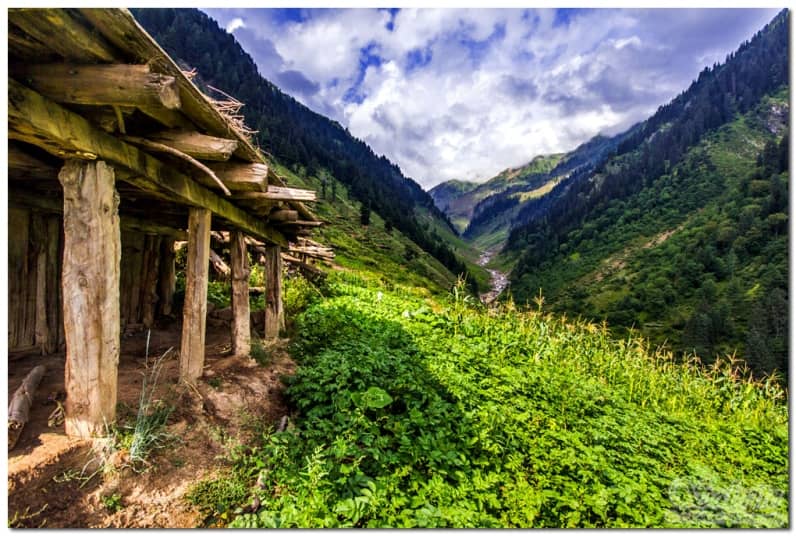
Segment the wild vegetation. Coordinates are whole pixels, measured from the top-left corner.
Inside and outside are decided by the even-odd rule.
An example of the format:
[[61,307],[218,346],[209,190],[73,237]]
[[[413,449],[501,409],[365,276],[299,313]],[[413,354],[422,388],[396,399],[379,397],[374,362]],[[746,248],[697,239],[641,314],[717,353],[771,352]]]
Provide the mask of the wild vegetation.
[[396,285],[388,288],[349,272],[334,275],[323,299],[319,298],[299,317],[292,352],[300,367],[289,381],[288,396],[296,411],[286,431],[265,430],[257,444],[242,446],[231,453],[232,470],[219,478],[202,482],[190,496],[207,515],[207,522],[242,527],[601,527],[787,526],[788,515],[788,419],[784,393],[777,380],[753,381],[738,361],[721,361],[706,369],[696,362],[676,363],[671,353],[653,350],[639,339],[614,340],[605,327],[547,314],[540,299],[535,310],[522,312],[509,303],[491,311],[473,303],[459,284],[446,299],[433,299],[426,290]]

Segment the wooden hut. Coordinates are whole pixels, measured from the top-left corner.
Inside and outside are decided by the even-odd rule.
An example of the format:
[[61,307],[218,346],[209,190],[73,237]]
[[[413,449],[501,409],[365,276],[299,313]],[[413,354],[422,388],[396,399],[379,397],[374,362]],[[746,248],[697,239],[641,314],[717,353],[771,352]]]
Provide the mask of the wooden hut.
[[280,250],[320,223],[301,201],[314,201],[314,192],[287,188],[253,144],[233,105],[208,98],[140,26],[126,9],[10,9],[8,13],[9,76],[8,80],[9,304],[9,351],[56,352],[65,345],[66,434],[86,438],[103,434],[105,424],[114,421],[121,331],[129,324],[151,325],[158,315],[172,313],[175,275],[174,240],[187,240],[186,281],[180,354],[180,380],[192,384],[203,372],[207,300],[210,230],[224,231],[230,238],[233,297],[232,343],[235,354],[248,355],[250,334],[246,242],[254,239],[267,246],[265,337],[276,337],[282,320]]

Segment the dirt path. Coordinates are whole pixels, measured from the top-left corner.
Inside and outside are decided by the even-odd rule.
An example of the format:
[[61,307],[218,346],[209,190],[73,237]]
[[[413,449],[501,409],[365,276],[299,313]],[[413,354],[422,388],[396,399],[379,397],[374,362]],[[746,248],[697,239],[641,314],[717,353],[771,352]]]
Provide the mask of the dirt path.
[[[63,425],[53,428],[47,427],[47,416],[54,407],[45,403],[48,393],[63,391],[63,355],[25,359],[24,363],[11,363],[8,386],[13,389],[30,367],[46,361],[48,371],[36,396],[30,425],[26,426],[15,449],[9,452],[8,483],[8,511],[11,524],[17,527],[76,528],[191,528],[202,526],[203,517],[184,497],[194,484],[226,469],[226,456],[233,445],[247,442],[278,422],[289,410],[284,399],[281,377],[294,373],[295,365],[285,350],[285,340],[268,347],[269,363],[263,367],[250,358],[228,358],[228,328],[220,329],[209,327],[206,369],[195,393],[175,389],[178,372],[178,359],[167,359],[162,370],[156,397],[170,402],[175,408],[167,427],[169,445],[155,452],[142,472],[134,472],[125,462],[126,449],[117,447],[100,453],[88,442],[68,439],[63,432]],[[119,373],[119,419],[124,423],[135,419],[144,369],[145,335],[137,334],[123,341]],[[179,329],[151,331],[150,354],[158,355],[179,341]],[[104,461],[104,469],[88,479],[100,463]]]
[[495,254],[496,252],[494,249],[483,252],[478,259],[477,264],[483,267],[490,273],[491,279],[491,290],[480,295],[480,298],[483,303],[488,304],[494,301],[508,285],[509,281],[508,274],[499,270],[490,268],[486,268],[486,266]]

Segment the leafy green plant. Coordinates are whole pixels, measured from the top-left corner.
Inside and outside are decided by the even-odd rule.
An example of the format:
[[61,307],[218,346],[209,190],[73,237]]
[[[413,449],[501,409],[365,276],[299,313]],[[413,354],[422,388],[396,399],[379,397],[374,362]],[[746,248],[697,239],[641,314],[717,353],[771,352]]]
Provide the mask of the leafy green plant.
[[109,512],[114,513],[119,511],[124,508],[120,498],[122,498],[120,494],[111,494],[113,495],[102,496],[100,499],[103,505]]
[[252,337],[250,355],[260,366],[268,366],[271,362],[271,355],[262,340]]

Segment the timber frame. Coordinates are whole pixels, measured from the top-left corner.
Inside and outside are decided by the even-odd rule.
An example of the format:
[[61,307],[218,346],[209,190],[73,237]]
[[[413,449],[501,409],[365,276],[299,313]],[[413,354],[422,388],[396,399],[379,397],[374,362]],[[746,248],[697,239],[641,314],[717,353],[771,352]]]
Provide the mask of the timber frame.
[[288,253],[330,260],[331,250],[304,238],[321,223],[303,203],[316,201],[315,191],[289,188],[249,138],[250,133],[229,107],[206,96],[125,9],[9,9],[8,146],[9,240],[9,352],[52,353],[66,349],[66,432],[79,438],[101,435],[105,425],[115,419],[116,385],[121,331],[132,324],[150,328],[158,317],[174,314],[175,243],[187,240],[186,281],[180,360],[180,381],[193,385],[203,372],[209,262],[220,262],[210,247],[211,236],[224,236],[230,245],[233,300],[231,336],[234,355],[245,356],[250,352],[248,247],[266,262],[267,309],[262,330],[273,339],[284,326],[281,298],[282,259],[293,259]]

